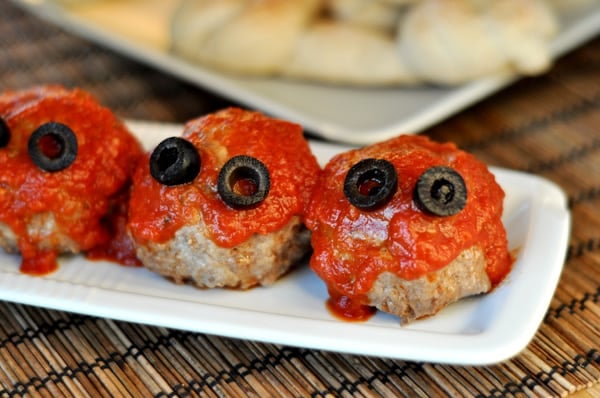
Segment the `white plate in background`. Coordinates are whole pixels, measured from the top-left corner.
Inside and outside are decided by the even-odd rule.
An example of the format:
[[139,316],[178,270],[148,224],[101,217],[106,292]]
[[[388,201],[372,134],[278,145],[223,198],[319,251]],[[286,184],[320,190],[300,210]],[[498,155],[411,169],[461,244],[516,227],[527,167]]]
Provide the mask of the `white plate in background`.
[[[51,0],[12,0],[38,15],[75,33],[192,83],[215,92],[248,107],[258,109],[275,116],[291,120],[303,125],[307,131],[333,141],[357,144],[367,144],[402,134],[417,133],[499,90],[513,81],[518,77],[500,77],[484,79],[453,88],[428,86],[377,88],[360,88],[332,86],[266,78],[241,78],[220,73],[185,61],[172,54],[120,35],[105,27],[93,25],[53,4]],[[561,16],[562,29],[552,43],[551,49],[555,59],[600,33],[600,7],[596,1],[595,5]]]
[[[557,285],[564,261],[570,228],[570,218],[564,194],[556,185],[540,177],[502,169],[492,169],[506,193],[503,221],[507,230],[510,249],[518,254],[513,269],[505,281],[490,294],[464,299],[446,308],[436,315],[404,326],[400,325],[398,318],[380,312],[365,323],[344,322],[333,317],[325,307],[327,292],[325,286],[305,264],[271,286],[242,291],[227,289],[200,290],[188,285],[177,285],[143,268],[126,267],[105,261],[91,262],[80,256],[60,258],[59,270],[42,278],[19,273],[20,256],[0,253],[0,299],[25,304],[127,321],[250,340],[333,351],[421,361],[475,365],[495,363],[515,355],[523,349],[533,337],[547,309]],[[181,134],[181,126],[128,122],[147,148],[153,147],[164,137]],[[347,149],[341,145],[310,142],[319,162],[324,163],[335,153]]]

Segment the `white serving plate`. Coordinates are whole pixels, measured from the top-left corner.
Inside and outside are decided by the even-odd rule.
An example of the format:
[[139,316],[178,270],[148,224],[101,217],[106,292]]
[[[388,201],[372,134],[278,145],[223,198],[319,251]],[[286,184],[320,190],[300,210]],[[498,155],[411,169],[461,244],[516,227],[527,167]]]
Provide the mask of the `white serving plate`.
[[[304,264],[272,286],[243,291],[219,289],[201,290],[188,285],[180,286],[142,268],[131,268],[104,261],[91,262],[80,256],[61,258],[59,271],[43,277],[34,277],[19,273],[20,256],[0,253],[0,299],[14,302],[114,319],[250,340],[341,352],[421,361],[475,365],[499,362],[519,353],[533,337],[548,307],[562,270],[570,228],[570,218],[564,193],[554,184],[539,177],[494,167],[493,172],[506,192],[504,222],[508,235],[510,249],[518,254],[514,268],[504,282],[490,294],[461,300],[432,317],[401,327],[398,318],[380,312],[365,323],[344,322],[333,317],[326,308],[327,291],[321,280]],[[130,126],[148,149],[165,137],[180,134],[181,126],[130,122]],[[339,145],[310,142],[319,162],[324,163],[334,154],[348,148]]]
[[[13,0],[36,14],[73,32],[192,83],[211,90],[248,107],[258,109],[270,114],[302,124],[309,132],[333,141],[357,144],[367,144],[402,134],[417,133],[499,90],[515,80],[518,76],[503,76],[484,79],[453,88],[427,86],[382,88],[363,88],[341,87],[262,78],[241,78],[216,72],[185,61],[159,48],[119,34],[105,26],[95,25],[57,6],[50,0]],[[561,16],[562,30],[552,43],[551,49],[554,59],[600,33],[600,7],[597,1],[594,5]]]

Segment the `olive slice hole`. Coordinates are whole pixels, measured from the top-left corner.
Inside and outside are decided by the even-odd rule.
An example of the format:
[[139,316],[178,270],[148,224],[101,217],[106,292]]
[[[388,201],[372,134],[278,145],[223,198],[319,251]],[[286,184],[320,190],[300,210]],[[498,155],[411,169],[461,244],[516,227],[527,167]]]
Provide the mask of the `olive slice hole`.
[[60,157],[64,150],[64,142],[61,137],[55,134],[49,134],[40,138],[38,142],[39,149],[41,153],[45,156],[50,159],[56,159]]
[[420,176],[415,187],[414,194],[414,201],[421,210],[430,214],[438,216],[450,216],[459,213],[466,206],[467,196],[467,191],[465,182],[461,175],[452,168],[444,166],[436,166],[428,169]]
[[178,156],[178,151],[174,148],[167,148],[158,154],[157,161],[157,166],[160,171],[164,172],[175,164],[177,160]]
[[73,131],[67,126],[61,123],[53,122],[48,122],[37,128],[32,134],[28,142],[28,151],[31,159],[41,170],[52,172],[63,170],[72,164],[77,156],[78,146],[77,139]]
[[267,167],[259,159],[244,155],[240,155],[232,158],[227,161],[219,173],[218,182],[218,192],[224,202],[232,208],[240,209],[252,207],[261,203],[267,196],[270,189],[270,176]]
[[446,179],[442,179],[435,181],[431,189],[431,197],[435,200],[444,205],[449,204],[453,199],[455,194],[455,190],[454,186],[451,182]]
[[385,178],[380,171],[376,170],[372,170],[372,171],[362,176],[358,182],[358,191],[361,195],[370,196],[375,196],[381,191],[382,187],[385,182]]
[[232,180],[230,182],[234,192],[239,195],[247,196],[251,196],[256,194],[258,190],[257,182],[255,176],[248,175],[247,170],[239,170],[236,176],[232,176]]
[[0,148],[3,148],[7,146],[10,140],[10,130],[6,122],[3,118],[0,117]]
[[389,161],[382,159],[376,159],[368,158],[360,161],[351,167],[346,176],[344,183],[344,193],[349,202],[356,207],[363,210],[374,210],[386,204],[396,192],[397,188],[398,179],[396,171],[394,167]]

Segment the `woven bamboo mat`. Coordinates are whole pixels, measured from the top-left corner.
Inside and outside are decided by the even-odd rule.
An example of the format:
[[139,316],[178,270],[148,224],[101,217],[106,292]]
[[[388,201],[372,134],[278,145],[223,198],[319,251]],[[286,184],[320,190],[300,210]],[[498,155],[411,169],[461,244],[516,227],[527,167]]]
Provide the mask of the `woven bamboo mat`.
[[[452,366],[340,354],[245,341],[110,320],[4,302],[0,302],[0,397],[27,396],[146,396],[165,397],[188,396],[468,396],[489,397],[520,396],[564,396],[599,383],[600,376],[600,38],[561,59],[547,75],[521,81],[424,133],[437,140],[452,140],[490,164],[537,173],[559,184],[567,192],[574,223],[563,275],[543,322],[530,345],[516,358],[493,366],[471,367]],[[122,117],[180,122],[232,103],[91,44],[44,23],[5,1],[0,3],[0,89],[26,87],[33,84],[54,82],[87,89]]]

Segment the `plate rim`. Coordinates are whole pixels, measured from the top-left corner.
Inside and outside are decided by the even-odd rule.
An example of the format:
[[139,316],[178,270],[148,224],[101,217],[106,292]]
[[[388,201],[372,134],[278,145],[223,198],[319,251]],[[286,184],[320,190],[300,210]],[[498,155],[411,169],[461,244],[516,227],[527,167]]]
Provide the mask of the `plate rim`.
[[[367,355],[406,360],[464,365],[485,365],[500,362],[518,354],[532,339],[544,316],[558,283],[564,262],[570,230],[570,215],[565,194],[558,185],[542,177],[512,170],[490,167],[498,179],[530,187],[526,205],[531,206],[531,218],[526,235],[528,240],[516,261],[524,261],[523,256],[537,255],[542,249],[546,257],[545,268],[548,272],[538,279],[543,287],[533,304],[526,307],[533,310],[529,314],[510,313],[519,303],[512,302],[522,297],[510,290],[504,290],[505,300],[497,318],[484,330],[456,333],[410,329],[414,322],[407,327],[393,328],[365,323],[348,323],[333,318],[308,320],[304,317],[222,306],[216,312],[213,304],[119,290],[47,277],[36,277],[0,270],[0,299],[30,305],[94,316],[233,338],[358,355]],[[127,122],[137,136],[149,133],[152,125],[162,135],[171,135],[182,126],[131,122]],[[536,226],[538,232],[555,228],[551,250],[546,247],[545,234],[531,233],[532,224]],[[521,327],[512,327],[507,334],[503,323],[508,321],[521,323]],[[510,280],[510,287],[523,288],[518,284],[524,277]],[[486,295],[472,300],[495,300],[494,296]],[[106,267],[122,267],[109,263]],[[505,187],[508,197],[511,187]],[[312,141],[317,147],[323,143]],[[390,347],[397,339],[402,341]],[[113,268],[118,272],[125,268]],[[142,268],[140,272],[151,273]],[[305,268],[302,272],[312,272]]]

